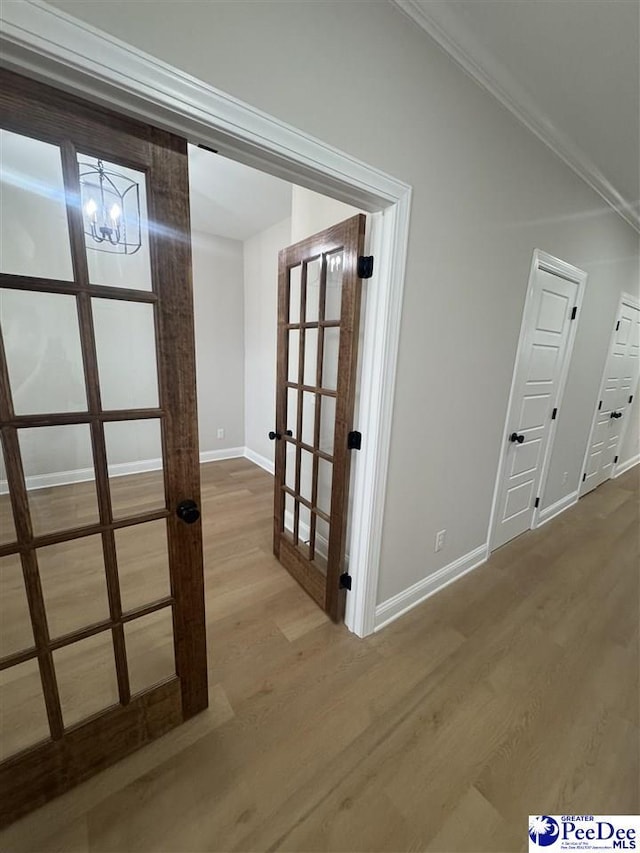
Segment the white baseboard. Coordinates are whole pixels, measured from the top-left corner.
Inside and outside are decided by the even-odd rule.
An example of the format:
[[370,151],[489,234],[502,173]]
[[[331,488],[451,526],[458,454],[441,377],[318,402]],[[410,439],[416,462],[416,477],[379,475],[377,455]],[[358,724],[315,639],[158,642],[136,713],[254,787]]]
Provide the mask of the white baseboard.
[[486,562],[488,558],[488,545],[486,543],[449,564],[377,606],[375,612],[375,631],[379,630],[445,587],[454,582],[464,575]]
[[234,447],[236,448],[231,448],[219,450],[205,451],[200,453],[200,464],[216,461],[220,461],[228,459],[241,458],[245,455],[245,447]]
[[640,464],[640,454],[639,454],[623,462],[617,463],[613,474],[613,479],[623,474],[630,469],[636,465]]
[[537,527],[541,526],[557,516],[564,511],[575,504],[579,498],[579,490],[574,491],[539,512]]
[[[94,468],[81,468],[71,470],[54,472],[46,474],[29,476],[25,478],[27,491],[29,491],[65,485],[74,483],[91,481],[95,479]],[[162,459],[156,458],[127,463],[119,463],[108,466],[108,472],[110,477],[124,476],[158,470],[162,467]],[[8,484],[6,480],[0,480],[0,494],[8,494]]]
[[255,452],[246,446],[243,450],[243,456],[269,473],[273,475],[274,473],[274,461],[267,458]]
[[[95,480],[94,468],[81,468],[76,469],[26,477],[26,487],[29,491]],[[161,469],[163,461],[159,458],[155,458],[127,463],[119,463],[108,466],[109,477],[116,477],[132,475]],[[234,458],[241,458],[246,455],[244,446],[222,450],[200,452],[200,462],[203,463]],[[6,480],[0,480],[0,495],[8,493],[8,484]]]

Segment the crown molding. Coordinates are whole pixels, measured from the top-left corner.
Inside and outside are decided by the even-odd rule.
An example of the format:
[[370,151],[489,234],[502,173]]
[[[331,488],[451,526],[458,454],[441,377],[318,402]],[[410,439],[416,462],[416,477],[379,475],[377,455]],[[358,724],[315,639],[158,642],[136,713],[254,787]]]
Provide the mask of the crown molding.
[[[264,171],[265,151],[270,159],[270,173],[285,180],[323,192],[332,191],[338,199],[372,211],[393,202],[410,191],[409,185],[260,110],[157,58],[41,0],[0,0],[0,65],[172,132],[179,132],[195,144],[204,144],[231,158]],[[345,196],[345,180],[349,183],[351,194]]]
[[597,193],[617,213],[636,230],[640,232],[640,215],[603,174],[577,144],[551,123],[533,100],[497,60],[464,33],[456,24],[453,14],[437,15],[419,0],[389,0],[392,4],[416,23],[479,84],[492,95]]

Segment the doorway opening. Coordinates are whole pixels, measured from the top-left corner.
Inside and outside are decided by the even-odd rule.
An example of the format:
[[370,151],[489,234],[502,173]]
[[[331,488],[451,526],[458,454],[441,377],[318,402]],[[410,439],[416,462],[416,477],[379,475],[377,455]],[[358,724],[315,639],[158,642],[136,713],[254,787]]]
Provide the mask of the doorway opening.
[[[378,260],[369,293],[360,362],[360,423],[366,424],[359,464],[352,484],[352,528],[349,569],[354,581],[346,604],[345,625],[360,637],[375,630],[375,614],[392,421],[392,415],[411,204],[411,185],[244,103],[187,74],[48,7],[16,4],[6,9],[2,39],[3,63],[8,67],[124,115],[132,116],[257,169],[332,197],[370,213],[378,212],[378,224],[369,250]],[[124,73],[115,76],[112,69],[121,69]]]
[[[355,261],[365,252],[364,224],[368,222],[367,244],[371,242],[372,220],[352,206],[233,161],[208,150],[188,146],[200,456],[203,490],[203,535],[205,555],[219,553],[220,540],[232,536],[236,547],[229,556],[205,560],[205,572],[220,578],[235,564],[238,587],[256,572],[249,555],[256,547],[268,566],[276,555],[321,609],[337,621],[343,618],[348,573],[343,572],[349,516],[350,464],[356,477],[357,453],[345,431],[358,424],[357,359],[369,280],[362,284]],[[210,579],[213,609],[217,583]]]
[[191,76],[46,5],[13,4],[4,10],[3,63],[6,67],[86,99],[92,103],[144,121],[251,166],[370,212],[380,211],[380,223],[369,251],[380,259],[369,295],[361,356],[360,420],[368,426],[352,491],[353,507],[350,566],[354,584],[346,604],[345,625],[361,637],[373,632],[374,628],[387,473],[391,440],[392,414],[409,225],[411,185],[240,101]]

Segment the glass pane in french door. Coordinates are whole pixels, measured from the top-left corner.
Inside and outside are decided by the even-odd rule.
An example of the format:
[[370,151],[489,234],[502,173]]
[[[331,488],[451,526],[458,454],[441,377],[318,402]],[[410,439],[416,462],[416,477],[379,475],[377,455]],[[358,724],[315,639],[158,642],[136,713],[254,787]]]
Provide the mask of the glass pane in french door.
[[0,761],[49,738],[50,733],[40,674],[37,660],[31,659],[19,664],[12,666],[0,671],[0,739]]
[[59,147],[37,139],[0,129],[0,273],[67,281],[73,280],[73,273],[61,156]]
[[34,640],[20,556],[16,553],[0,558],[0,659],[15,653],[24,651],[34,646]]
[[28,427],[18,429],[18,440],[28,497],[33,532],[36,536],[93,525],[99,523],[99,513],[94,464],[94,457],[90,425],[86,423]]
[[106,630],[64,646],[52,652],[59,693],[64,724],[68,728],[97,713],[118,704],[119,698],[112,635],[111,630]]
[[0,445],[0,545],[8,544],[15,542],[17,538],[8,484],[7,472],[3,449]]
[[2,328],[14,410],[17,415],[72,412],[87,412],[87,402],[76,296],[58,293],[29,291],[4,288],[0,292],[0,321]]
[[163,608],[152,613],[127,622],[124,627],[131,688],[133,694],[143,691],[175,675],[175,658],[173,644],[172,608]]
[[110,615],[102,538],[99,533],[38,548],[36,552],[50,637],[56,638],[93,624],[109,620]]
[[153,305],[122,300],[93,298],[91,302],[95,335],[102,408],[108,410],[143,408],[157,408],[159,404]]
[[343,257],[344,253],[342,249],[327,255],[325,259],[326,267],[326,296],[324,318],[327,321],[339,321],[341,316],[342,292],[344,265]]
[[81,200],[89,279],[90,284],[152,291],[152,277],[150,255],[145,173],[88,154],[78,153],[77,157],[79,170]]
[[112,512],[115,519],[138,516],[142,514],[161,509],[166,506],[161,428],[160,418],[115,421],[105,423],[104,428]]
[[126,613],[169,597],[171,593],[166,519],[123,527],[115,531],[115,539],[122,609]]

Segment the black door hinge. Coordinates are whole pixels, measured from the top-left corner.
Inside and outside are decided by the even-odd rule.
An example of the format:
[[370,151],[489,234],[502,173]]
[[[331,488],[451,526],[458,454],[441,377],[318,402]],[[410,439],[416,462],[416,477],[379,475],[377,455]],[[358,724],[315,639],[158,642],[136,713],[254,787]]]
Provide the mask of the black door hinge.
[[534,507],[537,508],[539,507],[540,499],[538,496],[535,501]]
[[586,479],[586,471],[583,475],[582,481],[583,483]]
[[362,440],[362,434],[358,431],[350,431],[348,437],[347,446],[349,450],[361,450]]
[[614,458],[614,463],[615,465],[618,461],[619,457],[617,454]]
[[340,575],[339,582],[339,586],[350,591],[352,588],[352,579],[350,575],[345,572]]
[[599,400],[598,411],[600,411],[602,407],[602,401],[603,403],[602,399],[600,402]]
[[620,327],[620,320],[618,320],[616,326],[615,331],[618,331]]
[[577,306],[574,306],[572,312],[571,316],[571,320],[575,320],[577,315]]
[[630,395],[628,401],[629,404],[631,404],[633,400],[634,396],[635,395]]
[[557,415],[558,409],[556,406],[553,410],[551,418],[552,420],[556,419]]
[[367,279],[371,278],[373,274],[374,260],[374,256],[359,256],[357,264],[357,274],[360,279]]

